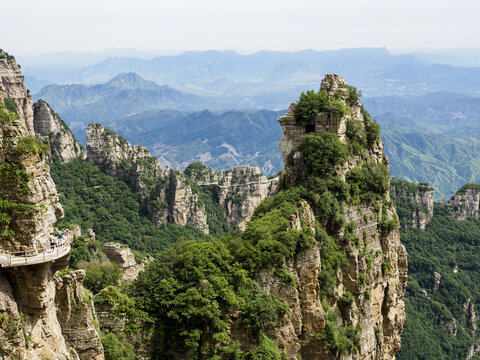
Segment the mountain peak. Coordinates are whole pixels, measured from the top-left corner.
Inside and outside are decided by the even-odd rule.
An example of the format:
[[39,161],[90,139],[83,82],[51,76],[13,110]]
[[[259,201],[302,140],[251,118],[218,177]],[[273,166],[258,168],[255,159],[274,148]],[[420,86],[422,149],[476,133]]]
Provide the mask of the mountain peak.
[[154,90],[159,88],[160,86],[154,82],[143,78],[133,71],[128,73],[120,73],[105,84],[106,86],[121,89],[133,89],[150,90]]

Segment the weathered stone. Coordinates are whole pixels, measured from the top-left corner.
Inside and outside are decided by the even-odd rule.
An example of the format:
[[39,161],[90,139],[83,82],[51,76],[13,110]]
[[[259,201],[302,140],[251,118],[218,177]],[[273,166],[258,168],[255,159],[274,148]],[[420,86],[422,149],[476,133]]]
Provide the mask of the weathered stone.
[[210,168],[203,170],[200,177],[196,174],[192,174],[192,178],[201,186],[213,186],[214,197],[224,211],[226,216],[230,223],[237,225],[241,230],[245,229],[247,223],[251,218],[255,209],[264,199],[275,195],[278,182],[278,178],[268,179],[263,175],[258,167],[252,167],[248,165],[243,165],[229,169],[221,170],[217,172]]
[[[355,223],[354,234],[359,240],[360,245],[346,244],[341,240],[343,231],[335,237],[347,254],[349,265],[338,272],[338,280],[330,308],[325,308],[321,300],[318,278],[322,270],[319,250],[316,245],[297,258],[286,260],[283,266],[294,279],[295,286],[286,286],[272,268],[263,270],[258,274],[257,280],[262,288],[286,303],[290,313],[268,334],[288,356],[292,360],[299,358],[312,360],[333,359],[392,360],[400,347],[400,337],[405,317],[403,297],[406,289],[407,275],[407,258],[405,248],[401,243],[398,228],[387,231],[382,228],[381,220],[396,218],[395,208],[389,204],[389,194],[385,193],[385,199],[374,204],[344,205],[344,214],[347,224]],[[363,121],[360,102],[347,99],[348,93],[344,80],[337,75],[327,75],[320,86],[331,97],[337,90],[340,99],[348,103],[351,110],[349,115],[341,116],[325,113],[320,114],[309,124],[297,125],[294,116],[295,104],[291,105],[287,114],[279,119],[283,132],[283,136],[280,145],[286,167],[283,176],[287,186],[295,184],[303,166],[303,156],[297,149],[309,131],[321,136],[325,131],[335,132],[344,143],[348,142],[345,133],[347,119],[354,118]],[[315,334],[324,331],[326,313],[337,310],[339,326],[361,326],[357,355],[332,354],[326,345],[316,340]],[[348,171],[367,160],[389,165],[383,153],[383,142],[377,141],[363,156],[350,157],[345,165],[337,168],[337,176],[344,180]],[[301,229],[302,222],[313,228],[315,216],[306,204],[290,219],[291,229]],[[356,298],[350,305],[345,305],[341,300],[346,290]],[[287,156],[293,152],[293,166],[287,163]]]
[[40,99],[33,105],[34,113],[33,122],[36,138],[48,144],[50,148],[49,161],[69,162],[75,158],[86,159],[86,153],[83,147],[76,139],[69,128],[51,108],[47,103]]
[[441,274],[438,274],[440,273],[434,271],[433,273],[434,277],[434,282],[433,291],[435,292],[439,290],[441,279]]
[[[18,119],[0,123],[0,163],[2,167],[0,174],[0,200],[21,205],[24,211],[12,212],[9,223],[1,226],[2,237],[0,249],[14,251],[34,250],[33,239],[37,248],[49,246],[49,236],[53,231],[53,225],[63,214],[54,183],[49,172],[49,167],[45,163],[45,157],[38,145],[33,142],[34,132],[32,102],[31,97],[27,94],[20,70],[14,60],[0,59],[0,103],[4,105],[6,97],[17,104]],[[74,350],[70,351],[65,342],[57,316],[54,275],[56,270],[68,265],[68,255],[54,262],[0,269],[0,318],[5,319],[0,326],[0,359],[55,359],[62,360],[79,358]]]
[[33,116],[33,108],[32,110],[33,100],[26,88],[24,82],[24,77],[21,73],[20,67],[16,63],[15,59],[0,59],[0,97],[7,98],[15,102],[20,120],[21,125],[25,126],[26,130],[29,135],[34,135]]
[[87,144],[88,160],[110,175],[124,180],[140,193],[143,201],[148,210],[150,216],[158,226],[166,222],[170,222],[180,225],[191,224],[208,234],[208,226],[206,222],[205,206],[199,203],[198,195],[193,193],[191,188],[188,184],[186,177],[175,169],[162,169],[159,162],[146,148],[139,146],[133,146],[126,140],[98,124],[91,123],[87,129]]
[[117,243],[110,242],[105,244],[104,243],[103,252],[106,254],[110,261],[118,265],[122,271],[122,281],[132,281],[136,279],[138,275],[138,271],[137,266],[134,255],[127,246]]
[[403,216],[400,220],[403,227],[407,227],[425,229],[426,225],[431,221],[434,213],[434,189],[426,183],[414,184],[398,179],[393,179],[391,183],[390,193],[394,199],[400,203],[401,202],[410,203],[404,208],[411,208],[412,212]]
[[462,189],[454,195],[451,198],[445,205],[451,216],[457,220],[464,220],[468,218],[480,218],[480,188],[476,187],[474,188],[467,188],[463,190]]
[[103,360],[104,356],[99,334],[95,328],[94,323],[96,320],[92,294],[82,287],[85,276],[85,270],[76,270],[62,276],[57,273],[55,277],[56,288],[55,299],[57,310],[57,317],[61,326],[63,335],[68,345],[73,347],[81,360]]

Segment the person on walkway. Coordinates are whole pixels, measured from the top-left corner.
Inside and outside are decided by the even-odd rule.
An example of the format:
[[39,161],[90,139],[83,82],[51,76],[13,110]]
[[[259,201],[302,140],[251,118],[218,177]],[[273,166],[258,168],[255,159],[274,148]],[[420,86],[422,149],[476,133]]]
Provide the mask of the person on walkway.
[[37,252],[36,241],[37,241],[34,237],[31,241],[33,249],[34,249],[34,253],[36,254]]
[[50,249],[52,252],[54,248],[56,243],[56,239],[54,235],[51,235],[50,238]]

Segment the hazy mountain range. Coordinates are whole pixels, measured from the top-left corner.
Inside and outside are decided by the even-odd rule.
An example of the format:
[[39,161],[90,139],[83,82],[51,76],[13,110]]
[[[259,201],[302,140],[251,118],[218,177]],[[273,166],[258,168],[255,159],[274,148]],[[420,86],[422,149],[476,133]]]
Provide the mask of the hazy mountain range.
[[250,108],[281,109],[296,99],[301,91],[317,88],[325,73],[338,73],[345,77],[348,82],[362,89],[365,96],[406,95],[417,95],[435,91],[453,91],[471,95],[480,94],[480,68],[464,68],[434,63],[411,55],[394,55],[383,48],[361,48],[326,51],[318,51],[308,50],[296,52],[283,52],[263,51],[248,55],[243,55],[230,51],[215,51],[187,52],[179,55],[159,56],[150,59],[131,57],[110,57],[98,63],[80,67],[69,68],[61,67],[52,68],[27,66],[23,68],[27,84],[34,93],[39,92],[41,84],[55,83],[60,84],[96,84],[106,82],[120,73],[127,72],[134,72],[146,79],[170,86],[183,92],[204,96],[222,97],[229,104],[229,108],[239,108],[238,102],[246,101]]
[[154,109],[176,109],[186,111],[192,110],[209,109],[215,110],[227,108],[228,104],[221,98],[210,98],[192,94],[187,94],[165,85],[161,86],[152,81],[146,80],[134,73],[121,73],[105,83],[96,85],[71,84],[67,85],[47,85],[33,96],[37,99],[44,99],[69,122],[87,124],[93,121],[111,121],[129,115],[135,114]]
[[[240,55],[234,52],[206,51],[150,58],[108,58],[100,63],[68,70],[61,68],[38,69],[26,68],[25,72],[40,79],[50,79],[60,82],[78,81],[78,84],[47,85],[33,97],[45,99],[70,125],[81,141],[85,139],[84,130],[89,121],[100,122],[123,135],[132,142],[146,146],[167,165],[182,169],[191,161],[202,161],[217,169],[246,163],[258,166],[269,176],[283,168],[278,148],[281,131],[276,120],[285,110],[290,103],[297,100],[301,91],[317,87],[326,72],[338,72],[363,91],[365,108],[380,122],[393,176],[416,182],[430,182],[436,189],[436,197],[448,197],[465,182],[480,182],[480,97],[480,68],[466,68],[435,64],[411,55],[393,55],[384,49],[349,49],[336,51],[261,52],[250,55]],[[97,81],[102,84],[85,85]]]

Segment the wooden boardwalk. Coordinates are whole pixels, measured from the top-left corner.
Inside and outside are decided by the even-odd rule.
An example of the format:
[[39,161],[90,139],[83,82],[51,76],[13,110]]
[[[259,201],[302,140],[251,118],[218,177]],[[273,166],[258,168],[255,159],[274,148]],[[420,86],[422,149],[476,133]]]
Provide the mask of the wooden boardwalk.
[[57,245],[53,247],[33,249],[17,252],[11,252],[0,249],[0,265],[2,268],[11,267],[25,266],[39,264],[54,261],[67,255],[71,249],[71,241],[67,239],[63,245]]

